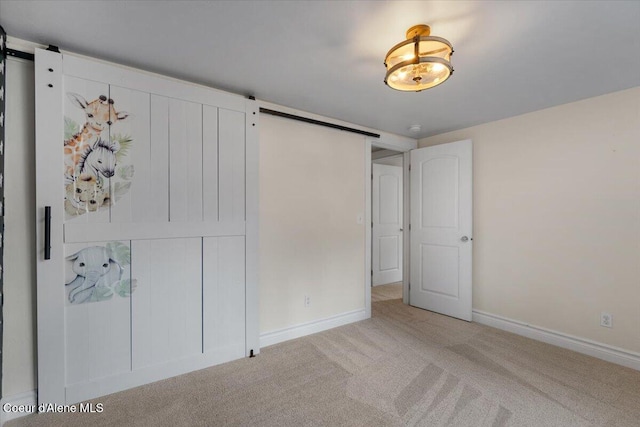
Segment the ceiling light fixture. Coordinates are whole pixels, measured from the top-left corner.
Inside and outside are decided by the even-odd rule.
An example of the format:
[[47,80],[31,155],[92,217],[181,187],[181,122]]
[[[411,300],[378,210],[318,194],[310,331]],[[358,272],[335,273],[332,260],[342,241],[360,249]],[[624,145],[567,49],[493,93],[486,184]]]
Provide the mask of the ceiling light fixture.
[[446,39],[430,35],[430,27],[426,25],[415,25],[407,30],[406,35],[407,39],[393,47],[387,54],[384,61],[387,71],[384,82],[391,88],[402,91],[414,91],[418,92],[439,85],[449,78],[453,71],[450,61],[453,50],[452,46]]

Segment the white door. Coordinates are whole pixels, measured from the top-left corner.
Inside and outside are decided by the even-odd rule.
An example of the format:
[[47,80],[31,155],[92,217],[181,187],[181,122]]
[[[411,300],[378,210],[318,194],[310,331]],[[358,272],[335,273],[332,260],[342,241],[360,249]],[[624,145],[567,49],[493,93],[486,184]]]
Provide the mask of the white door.
[[372,171],[372,261],[372,286],[398,282],[402,280],[402,265],[403,235],[402,231],[403,181],[403,167],[378,164],[372,164]]
[[469,321],[472,316],[472,141],[466,140],[414,150],[411,153],[411,170],[410,174],[411,196],[411,216],[410,245],[411,249],[410,270],[410,305]]
[[257,235],[248,231],[255,218],[257,157],[256,106],[241,97],[98,62],[38,49],[36,53],[36,199],[38,207],[37,234],[40,248],[48,245],[51,251],[39,250],[37,264],[38,360],[38,402],[70,404],[238,358],[258,349],[257,321],[246,320],[257,307],[253,280]]

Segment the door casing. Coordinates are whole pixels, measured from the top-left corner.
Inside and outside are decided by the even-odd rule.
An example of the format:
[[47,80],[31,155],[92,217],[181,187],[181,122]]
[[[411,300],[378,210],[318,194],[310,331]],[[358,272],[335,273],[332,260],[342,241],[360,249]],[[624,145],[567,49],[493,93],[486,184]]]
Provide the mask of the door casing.
[[[365,242],[364,285],[366,318],[371,317],[372,249],[372,182],[371,178],[372,168],[372,147],[377,147],[402,153],[403,157],[403,224],[409,224],[409,170],[410,150],[417,148],[417,141],[385,134],[380,139],[366,138],[364,146],[365,176]],[[409,251],[408,226],[403,226],[403,303],[408,304],[409,300],[409,266],[408,257]]]

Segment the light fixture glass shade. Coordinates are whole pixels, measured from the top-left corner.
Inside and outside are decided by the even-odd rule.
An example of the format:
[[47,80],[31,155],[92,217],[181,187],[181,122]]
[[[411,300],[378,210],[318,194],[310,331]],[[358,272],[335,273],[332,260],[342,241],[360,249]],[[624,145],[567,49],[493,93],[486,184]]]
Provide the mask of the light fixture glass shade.
[[430,29],[425,24],[410,28],[407,32],[407,39],[393,47],[386,56],[385,61],[387,72],[385,79],[385,83],[394,89],[405,91],[419,91],[436,86],[447,80],[453,71],[450,61],[453,50],[451,45],[446,39],[429,35]]

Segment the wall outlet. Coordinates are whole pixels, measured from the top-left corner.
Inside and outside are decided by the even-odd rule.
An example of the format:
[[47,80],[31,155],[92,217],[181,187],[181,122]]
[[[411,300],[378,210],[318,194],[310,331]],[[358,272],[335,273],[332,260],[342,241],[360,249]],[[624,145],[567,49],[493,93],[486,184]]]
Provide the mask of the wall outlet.
[[304,297],[304,307],[310,307],[311,303],[311,300],[310,296],[306,295]]
[[601,315],[601,321],[600,323],[602,327],[612,328],[612,314],[606,312],[602,312]]

